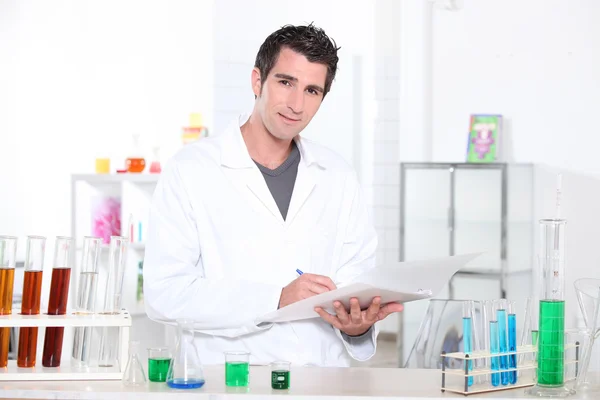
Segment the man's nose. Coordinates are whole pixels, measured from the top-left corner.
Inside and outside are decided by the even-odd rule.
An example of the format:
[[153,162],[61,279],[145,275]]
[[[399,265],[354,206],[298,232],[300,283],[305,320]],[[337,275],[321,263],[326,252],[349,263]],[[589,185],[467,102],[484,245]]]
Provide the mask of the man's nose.
[[302,113],[304,105],[304,92],[300,90],[293,90],[289,97],[288,98],[288,106],[295,114],[299,114]]

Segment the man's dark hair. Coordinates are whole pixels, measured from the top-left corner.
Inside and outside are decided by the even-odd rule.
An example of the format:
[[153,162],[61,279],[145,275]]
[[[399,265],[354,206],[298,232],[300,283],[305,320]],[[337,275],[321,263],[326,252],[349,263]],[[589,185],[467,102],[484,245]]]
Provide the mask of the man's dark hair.
[[321,63],[327,67],[327,72],[323,96],[329,92],[336,73],[338,60],[336,43],[326,35],[323,29],[316,27],[312,23],[307,26],[300,26],[286,25],[269,35],[261,46],[257,54],[255,62],[255,67],[259,69],[261,76],[261,84],[264,84],[265,80],[275,64],[282,48],[288,48],[296,52],[305,56],[309,62]]

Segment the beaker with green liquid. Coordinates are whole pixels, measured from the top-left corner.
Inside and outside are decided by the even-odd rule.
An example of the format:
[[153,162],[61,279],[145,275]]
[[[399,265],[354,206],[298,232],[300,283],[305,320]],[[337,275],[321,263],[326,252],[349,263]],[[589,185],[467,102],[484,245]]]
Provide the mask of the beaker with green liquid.
[[544,219],[539,221],[540,231],[540,245],[538,257],[540,275],[537,279],[541,280],[540,284],[541,288],[539,306],[537,369],[537,384],[527,393],[541,397],[566,397],[575,392],[565,386],[564,376],[565,300],[565,259],[564,255],[566,219]]

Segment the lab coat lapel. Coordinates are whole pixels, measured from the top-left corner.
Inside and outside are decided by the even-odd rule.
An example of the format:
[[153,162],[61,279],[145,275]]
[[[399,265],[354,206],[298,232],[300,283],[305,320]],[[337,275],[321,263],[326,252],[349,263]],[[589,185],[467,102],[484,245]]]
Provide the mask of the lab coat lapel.
[[317,171],[313,171],[311,167],[307,166],[306,163],[301,160],[298,166],[297,175],[286,219],[286,225],[290,225],[305,203],[316,185],[316,179],[313,175]]
[[280,224],[284,223],[282,216],[262,174],[250,156],[247,149],[241,134],[240,127],[248,119],[248,115],[241,115],[239,120],[229,126],[225,133],[220,146],[221,154],[221,164],[225,167],[224,172],[228,178],[237,189],[243,197],[266,208],[277,220]]

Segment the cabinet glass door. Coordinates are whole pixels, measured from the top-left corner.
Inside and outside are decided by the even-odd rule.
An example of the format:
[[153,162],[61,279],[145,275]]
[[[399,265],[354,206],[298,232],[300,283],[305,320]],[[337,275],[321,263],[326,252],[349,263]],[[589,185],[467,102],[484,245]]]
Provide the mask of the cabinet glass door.
[[501,267],[502,192],[502,174],[500,169],[459,169],[455,170],[455,193],[454,197],[455,207],[454,254],[460,254],[476,252],[486,252],[469,265],[470,269],[499,272]]

